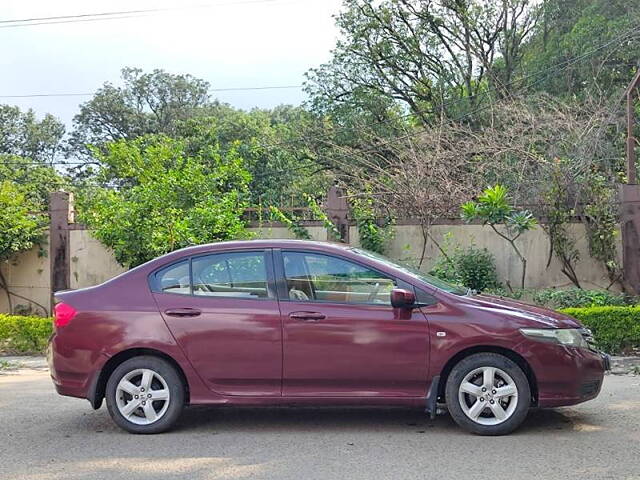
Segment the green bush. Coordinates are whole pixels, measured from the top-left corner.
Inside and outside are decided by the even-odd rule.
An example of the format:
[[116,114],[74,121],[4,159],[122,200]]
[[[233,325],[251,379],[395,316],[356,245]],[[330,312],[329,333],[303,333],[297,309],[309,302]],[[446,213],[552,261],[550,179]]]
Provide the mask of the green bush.
[[30,316],[17,316],[0,314],[0,352],[9,354],[38,353],[43,353],[46,349],[48,339],[52,332],[53,325],[51,318]]
[[626,353],[631,353],[640,348],[640,306],[599,306],[586,308],[567,308],[559,311],[575,318],[593,331],[595,341],[599,348],[611,354]]
[[443,256],[439,258],[430,272],[430,274],[447,281],[467,287],[480,292],[490,289],[496,289],[500,287],[498,279],[493,255],[485,248],[481,249],[474,246],[470,246],[466,248],[456,247],[454,251],[450,254],[448,259]]
[[531,289],[520,289],[508,290],[504,288],[493,288],[485,290],[485,294],[507,297],[532,303],[544,307],[556,309],[569,308],[581,308],[601,306],[621,306],[634,305],[638,303],[638,298],[604,290],[584,290],[575,288],[563,290],[555,288],[551,288],[539,290]]
[[562,290],[550,288],[536,291],[533,295],[533,300],[536,304],[558,309],[563,308],[591,307],[602,306],[623,306],[632,303],[633,299],[629,298],[623,294],[616,293],[605,290],[586,290],[575,288]]
[[531,298],[535,291],[528,289],[514,289],[510,290],[506,288],[500,286],[495,288],[490,288],[483,291],[483,293],[487,295],[491,295],[501,297],[505,297],[510,298],[514,300],[523,301],[531,303],[532,302]]

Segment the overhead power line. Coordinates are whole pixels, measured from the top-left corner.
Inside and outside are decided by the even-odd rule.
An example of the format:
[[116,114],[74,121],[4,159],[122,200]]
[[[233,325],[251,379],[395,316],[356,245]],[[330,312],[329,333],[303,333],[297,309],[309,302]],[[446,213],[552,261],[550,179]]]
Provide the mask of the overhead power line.
[[[564,61],[528,75],[507,85],[511,85],[517,82],[544,74],[556,74],[565,70],[577,63],[590,57],[599,51],[615,43],[623,40],[630,35],[640,32],[640,25],[636,25],[613,39],[608,41],[581,55],[568,59]],[[419,135],[428,129],[426,128],[421,128],[416,131],[390,138],[381,143],[381,145],[386,145]],[[485,105],[477,108],[460,116],[457,120],[460,121],[470,116],[491,108],[491,105]],[[89,162],[78,162],[54,161],[52,162],[47,162],[47,165],[81,165],[91,163]],[[515,92],[516,94],[521,93],[544,80],[544,77],[525,85]],[[275,142],[277,143],[259,145],[264,148],[272,148],[283,144],[287,142]],[[455,104],[461,100],[457,99],[450,102],[445,102],[444,106]],[[16,164],[16,162],[6,161],[4,162],[0,161],[0,165],[7,165]],[[303,137],[307,140],[324,140],[317,137]],[[263,89],[272,87],[249,87],[249,89]],[[42,165],[34,161],[31,165]],[[273,87],[276,88],[292,88],[294,87],[283,87]],[[432,112],[422,111],[421,113],[434,113]],[[0,98],[5,98],[8,96],[0,96]],[[22,165],[28,165],[29,163],[22,163]],[[295,86],[296,89],[301,86]]]
[[[303,85],[284,85],[280,86],[266,86],[244,87],[239,87],[217,88],[209,89],[210,92],[223,92],[246,91],[272,90],[283,89],[299,89],[303,87]],[[0,98],[26,98],[49,97],[70,97],[93,96],[95,92],[90,93],[84,92],[86,93],[48,93],[28,94],[6,95],[0,95]]]
[[204,9],[225,6],[231,6],[251,4],[275,3],[283,0],[239,0],[237,1],[230,1],[191,5],[186,5],[171,7],[129,10],[106,12],[89,13],[68,15],[62,15],[16,19],[0,20],[0,28],[14,28],[41,25],[46,25],[68,23],[75,23],[133,18],[177,11],[184,10]]
[[[524,92],[532,87],[541,83],[552,74],[557,74],[584,60],[589,58],[598,52],[607,48],[616,43],[621,42],[627,39],[632,35],[640,33],[640,24],[630,28],[612,39],[597,46],[583,54],[568,59],[515,80],[504,85],[504,87],[512,86],[523,81],[540,76],[541,77],[530,83],[526,83],[511,95],[517,95]],[[420,110],[416,112],[410,112],[400,117],[406,119],[419,114],[432,114],[436,113],[441,109],[452,106],[463,101],[469,100],[469,96],[445,102],[439,106],[438,110]],[[393,137],[382,142],[381,145],[388,145],[398,141],[418,136],[428,130],[428,126],[412,132]],[[461,121],[476,114],[492,108],[493,104],[487,104],[476,108],[459,116],[455,121]],[[481,99],[490,97],[491,93],[487,92],[476,97]],[[382,124],[391,124],[393,120],[383,121]]]

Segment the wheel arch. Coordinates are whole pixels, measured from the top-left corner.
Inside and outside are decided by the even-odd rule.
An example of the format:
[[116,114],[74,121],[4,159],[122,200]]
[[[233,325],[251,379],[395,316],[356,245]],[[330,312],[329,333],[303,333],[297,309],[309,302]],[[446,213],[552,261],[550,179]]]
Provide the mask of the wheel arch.
[[449,359],[441,371],[438,387],[438,399],[444,399],[445,395],[445,388],[448,377],[455,365],[465,358],[478,353],[493,353],[502,355],[508,358],[518,365],[523,371],[528,381],[530,387],[532,399],[532,406],[536,406],[538,402],[538,391],[537,380],[533,370],[525,358],[516,352],[507,348],[496,346],[482,345],[467,348],[458,352]]
[[172,365],[176,370],[182,381],[185,391],[185,401],[188,405],[190,399],[189,384],[186,376],[182,368],[178,362],[169,355],[159,350],[148,348],[130,348],[120,352],[112,357],[107,361],[93,381],[89,391],[88,399],[94,409],[99,409],[105,396],[106,386],[109,378],[114,370],[125,361],[138,356],[152,356],[163,359]]

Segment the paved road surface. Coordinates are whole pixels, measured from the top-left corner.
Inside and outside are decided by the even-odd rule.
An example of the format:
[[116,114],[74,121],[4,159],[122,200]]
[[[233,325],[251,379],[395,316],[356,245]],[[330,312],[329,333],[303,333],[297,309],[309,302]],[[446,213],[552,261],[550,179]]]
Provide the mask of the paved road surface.
[[490,479],[595,479],[640,480],[640,376],[607,376],[602,394],[598,399],[576,407],[531,413],[524,427],[511,436],[495,438],[473,436],[460,431],[446,414],[431,422],[418,411],[379,409],[220,409],[199,407],[186,409],[175,432],[153,436],[136,436],[122,432],[111,422],[105,407],[94,412],[86,401],[60,397],[55,393],[46,371],[23,370],[0,375],[0,479],[48,480],[53,479],[76,480],[203,479],[463,479],[467,480]]

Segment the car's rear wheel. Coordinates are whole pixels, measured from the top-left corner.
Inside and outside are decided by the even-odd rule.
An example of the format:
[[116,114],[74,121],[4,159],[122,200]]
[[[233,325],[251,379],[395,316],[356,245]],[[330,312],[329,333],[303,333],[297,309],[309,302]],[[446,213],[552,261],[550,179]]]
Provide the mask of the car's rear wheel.
[[167,430],[172,427],[182,411],[185,401],[184,386],[178,373],[172,365],[163,359],[151,356],[141,356],[129,359],[118,366],[111,375],[107,383],[106,396],[108,410],[115,423],[122,428],[132,433],[159,433]]
[[458,425],[473,433],[483,435],[502,435],[510,433],[522,423],[527,415],[531,400],[530,386],[527,377],[517,364],[505,356],[492,353],[478,353],[465,358],[455,365],[448,378],[445,391],[448,410]]

